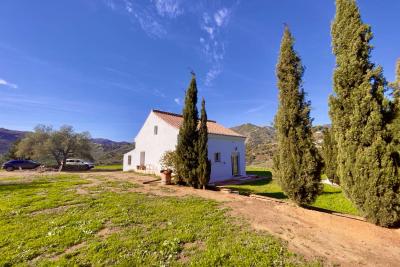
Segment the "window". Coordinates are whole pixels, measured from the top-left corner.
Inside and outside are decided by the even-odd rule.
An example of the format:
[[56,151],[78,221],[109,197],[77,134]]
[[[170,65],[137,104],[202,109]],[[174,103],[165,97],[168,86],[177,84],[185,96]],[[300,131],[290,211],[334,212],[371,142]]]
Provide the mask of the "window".
[[158,133],[158,126],[154,126],[154,135],[157,135]]
[[128,165],[131,165],[132,160],[132,156],[130,155],[128,155]]
[[214,154],[214,161],[217,162],[221,162],[221,153],[219,152],[215,153]]

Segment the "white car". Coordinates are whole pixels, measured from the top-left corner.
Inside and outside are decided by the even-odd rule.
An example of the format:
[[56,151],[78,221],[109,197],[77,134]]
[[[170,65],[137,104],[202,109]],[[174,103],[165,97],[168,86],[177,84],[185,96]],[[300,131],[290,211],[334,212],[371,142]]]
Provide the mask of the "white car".
[[85,169],[90,169],[94,168],[94,163],[83,161],[85,160],[77,159],[67,159],[66,161],[66,165],[69,166],[84,166],[87,168]]

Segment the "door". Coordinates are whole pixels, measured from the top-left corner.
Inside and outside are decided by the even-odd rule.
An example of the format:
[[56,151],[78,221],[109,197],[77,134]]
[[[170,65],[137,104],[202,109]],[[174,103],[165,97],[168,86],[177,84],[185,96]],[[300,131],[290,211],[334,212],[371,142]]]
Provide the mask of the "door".
[[232,176],[238,176],[240,175],[239,162],[239,153],[237,152],[233,152],[231,156],[232,172]]
[[140,166],[145,166],[145,151],[141,151],[143,152],[140,152]]

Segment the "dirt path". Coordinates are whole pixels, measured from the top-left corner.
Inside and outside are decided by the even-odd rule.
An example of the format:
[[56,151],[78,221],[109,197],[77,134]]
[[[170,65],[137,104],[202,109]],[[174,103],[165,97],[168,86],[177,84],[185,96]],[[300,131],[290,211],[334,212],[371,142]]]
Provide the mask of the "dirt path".
[[231,215],[242,218],[250,223],[255,229],[264,230],[287,241],[291,250],[305,256],[307,258],[323,258],[329,265],[338,264],[345,266],[400,266],[400,229],[388,229],[379,227],[363,221],[306,209],[300,208],[289,203],[283,203],[273,200],[261,200],[244,196],[206,190],[195,190],[191,188],[175,186],[162,186],[157,182],[143,185],[144,181],[154,180],[154,178],[130,173],[115,172],[83,173],[91,182],[96,183],[94,177],[98,175],[113,180],[124,180],[142,185],[129,191],[148,193],[165,196],[180,196],[193,195],[215,200],[221,202],[223,206],[230,208]]
[[[211,191],[197,190],[185,187],[173,186],[162,186],[157,183],[145,185],[135,190],[156,194],[179,196],[194,195],[222,202],[224,206],[229,207],[232,215],[245,219],[256,229],[264,230],[287,241],[291,250],[303,255],[307,258],[321,258],[330,264],[339,264],[343,266],[400,266],[400,229],[390,229],[382,228],[366,222],[358,220],[306,209],[300,208],[291,204],[278,202],[272,199],[270,201],[256,199],[244,196]],[[154,178],[126,173],[108,173],[111,177],[140,183]]]

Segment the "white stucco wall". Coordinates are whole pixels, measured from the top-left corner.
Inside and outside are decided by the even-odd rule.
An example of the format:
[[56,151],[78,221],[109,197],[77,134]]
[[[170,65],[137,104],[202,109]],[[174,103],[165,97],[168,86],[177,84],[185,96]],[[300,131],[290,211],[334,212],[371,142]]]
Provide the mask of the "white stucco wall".
[[[231,157],[233,152],[237,152],[239,155],[239,172],[241,176],[246,174],[245,170],[246,166],[245,159],[245,138],[236,137],[224,136],[209,134],[208,141],[208,157],[211,161],[211,175],[210,182],[215,182],[224,180],[228,179],[232,177],[232,166]],[[215,162],[214,157],[214,153],[221,153],[221,158],[220,162]]]
[[[178,130],[165,122],[152,112],[151,112],[145,122],[135,139],[135,149],[125,154],[123,160],[123,171],[136,170],[136,165],[140,165],[140,152],[145,151],[145,166],[148,171],[158,174],[161,168],[159,162],[161,157],[167,150],[175,150],[177,142]],[[132,161],[131,165],[128,165],[128,156],[132,155]],[[158,126],[158,131],[157,135],[154,134],[154,126]]]
[[[145,151],[145,165],[148,172],[159,174],[161,167],[159,162],[162,155],[169,150],[175,150],[177,143],[177,139],[179,130],[170,125],[151,112],[145,122],[135,139],[135,149],[125,154],[123,158],[123,171],[136,170],[137,165],[140,165],[140,152]],[[234,152],[239,153],[239,175],[246,175],[245,168],[246,168],[245,157],[245,138],[209,134],[208,141],[208,157],[211,162],[211,177],[210,182],[222,181],[232,177],[232,166],[231,157]],[[221,153],[221,162],[214,162],[214,153]],[[158,134],[154,136],[154,126],[158,125]],[[128,155],[132,156],[131,165],[128,165]]]

